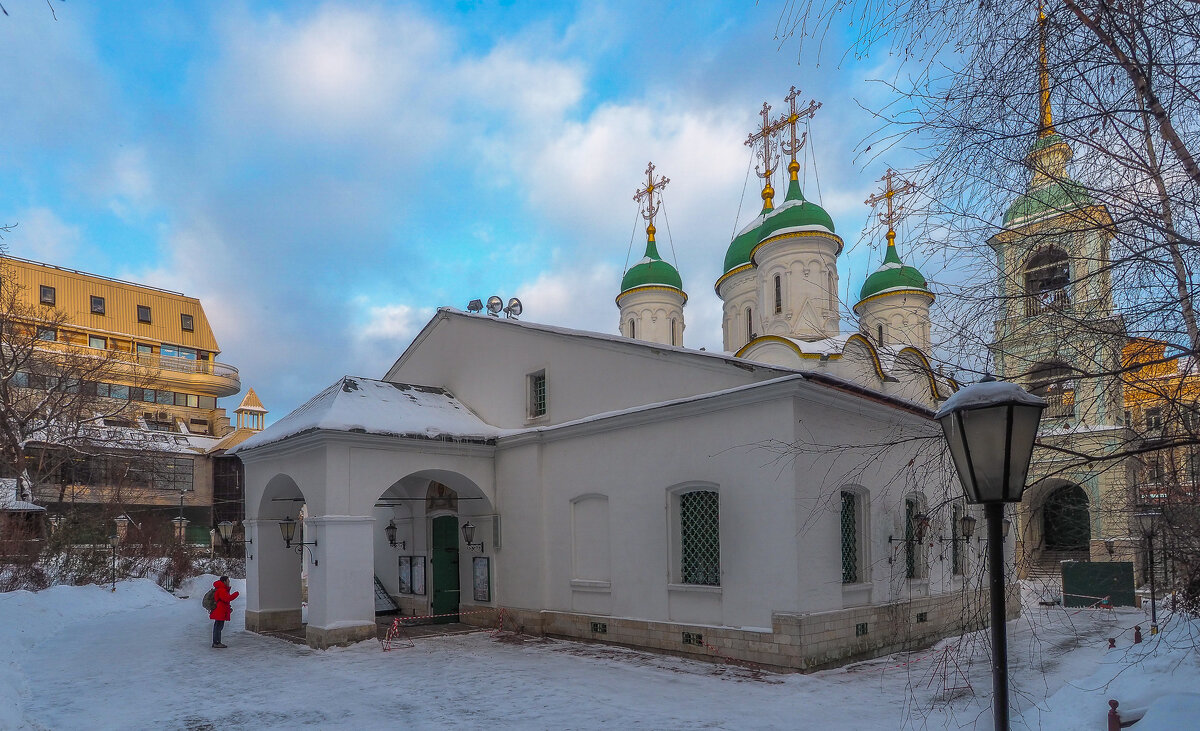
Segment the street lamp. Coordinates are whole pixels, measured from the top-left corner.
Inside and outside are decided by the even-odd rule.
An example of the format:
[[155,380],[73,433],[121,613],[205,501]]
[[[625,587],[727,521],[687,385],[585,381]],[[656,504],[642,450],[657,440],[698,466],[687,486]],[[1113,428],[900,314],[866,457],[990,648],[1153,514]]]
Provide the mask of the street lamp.
[[[302,539],[295,543],[295,537],[297,521],[287,516],[283,520],[279,521],[279,525],[282,536],[285,542],[285,548],[289,549],[293,548],[293,541],[295,545],[296,552],[302,555],[305,546],[317,546],[318,542],[315,540],[311,542],[304,542]],[[308,549],[310,558],[314,566],[320,565],[318,561],[315,557],[310,549]]]
[[461,526],[461,530],[467,547],[482,553],[484,550],[484,544],[482,540],[477,543],[472,543],[475,533],[475,526],[469,521]]
[[398,547],[403,550],[406,546],[406,540],[402,540],[398,542],[396,538],[398,529],[395,523],[394,519],[389,519],[389,523],[385,526],[384,531],[390,546],[394,548]]
[[1157,512],[1145,512],[1135,514],[1140,528],[1147,541],[1149,566],[1151,616],[1151,635],[1158,634],[1155,594],[1155,581],[1153,540],[1157,521],[1161,514]]
[[115,593],[116,558],[117,547],[120,541],[119,535],[115,534],[110,536],[109,541],[112,551],[111,587],[111,591]]
[[181,516],[175,518],[171,521],[174,526],[176,539],[181,545],[185,542],[186,530],[186,526],[191,521]]
[[1045,401],[1014,384],[995,381],[990,376],[953,394],[934,415],[940,423],[967,500],[974,504],[983,504],[987,521],[994,726],[997,731],[1009,731],[1008,672],[1006,630],[1004,558],[1004,502],[1021,502],[1033,448]]

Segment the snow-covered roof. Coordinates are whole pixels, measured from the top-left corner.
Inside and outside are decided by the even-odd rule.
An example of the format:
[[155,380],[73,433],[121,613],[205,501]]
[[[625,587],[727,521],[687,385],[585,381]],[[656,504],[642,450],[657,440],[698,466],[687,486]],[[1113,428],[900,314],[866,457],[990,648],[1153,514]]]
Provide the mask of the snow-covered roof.
[[30,502],[20,499],[18,478],[0,478],[0,512],[43,512],[45,508]]
[[498,326],[507,326],[553,334],[618,344],[625,347],[675,353],[715,362],[719,361],[744,370],[749,367],[760,368],[781,374],[802,372],[800,369],[750,361],[727,352],[713,352],[634,339],[623,336],[542,324],[521,320],[470,314],[451,307],[440,307],[435,314],[391,367],[389,373],[403,362],[409,353],[414,352],[439,320],[450,317],[459,317],[465,320],[486,322]]
[[398,383],[352,376],[345,376],[269,427],[238,445],[231,453],[239,453],[308,432],[321,430],[351,432],[423,439],[493,440],[502,431],[484,422],[446,390],[436,387]]

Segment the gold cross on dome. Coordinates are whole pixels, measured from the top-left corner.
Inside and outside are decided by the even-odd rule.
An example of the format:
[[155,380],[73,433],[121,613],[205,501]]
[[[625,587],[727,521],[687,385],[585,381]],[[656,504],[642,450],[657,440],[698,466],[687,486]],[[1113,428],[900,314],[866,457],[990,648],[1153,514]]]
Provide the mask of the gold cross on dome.
[[[653,228],[655,216],[661,204],[661,191],[669,184],[670,179],[660,175],[656,180],[654,176],[655,165],[650,161],[645,171],[646,181],[643,187],[639,187],[633,198],[639,205],[642,217],[647,221],[648,228]],[[656,193],[658,197],[656,202]]]
[[770,182],[778,163],[776,148],[777,144],[776,137],[784,123],[783,119],[771,122],[769,114],[772,107],[765,101],[760,112],[762,119],[760,127],[756,132],[750,134],[744,143],[753,149],[758,145],[758,149],[753,153],[760,159],[760,164],[755,166],[756,174],[764,180],[764,185],[762,193],[765,208],[773,208],[773,200],[774,190]]
[[785,99],[789,105],[789,113],[780,120],[780,125],[789,128],[789,140],[783,142],[781,146],[783,153],[790,156],[789,170],[795,175],[793,168],[797,165],[796,156],[799,151],[804,145],[807,133],[797,134],[798,123],[803,119],[811,119],[822,104],[812,99],[804,109],[798,109],[797,103],[800,93],[793,84],[789,94]]
[[[884,185],[884,192],[870,196],[864,203],[872,207],[881,202],[886,202],[887,212],[877,214],[880,221],[888,226],[889,239],[894,238],[894,226],[906,213],[903,207],[898,205],[894,200],[896,196],[916,191],[917,187],[912,183],[899,178],[895,171],[889,168],[880,180]],[[897,180],[901,185],[896,185]]]

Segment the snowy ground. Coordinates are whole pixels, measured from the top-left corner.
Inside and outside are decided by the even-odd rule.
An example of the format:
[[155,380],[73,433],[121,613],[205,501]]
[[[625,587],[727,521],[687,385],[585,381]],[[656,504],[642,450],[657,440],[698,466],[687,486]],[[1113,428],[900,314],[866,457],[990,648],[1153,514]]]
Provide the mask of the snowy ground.
[[[811,675],[776,675],[595,645],[482,633],[416,640],[415,646],[384,653],[376,641],[324,652],[245,632],[240,600],[224,635],[229,650],[210,649],[210,627],[194,587],[188,600],[177,599],[145,579],[119,583],[115,594],[102,587],[55,587],[42,592],[0,594],[0,729],[112,729],[435,728],[718,728],[923,729],[991,727],[986,634],[976,634],[924,651],[889,657]],[[1119,698],[1123,710],[1150,710],[1135,730],[1196,728],[1200,713],[1200,661],[1194,648],[1200,643],[1200,623],[1168,619],[1159,638],[1132,646],[1132,625],[1149,625],[1141,611],[1106,612],[1032,608],[1009,628],[1015,729],[1104,729],[1108,698]],[[1117,650],[1106,650],[1108,636],[1117,636]]]

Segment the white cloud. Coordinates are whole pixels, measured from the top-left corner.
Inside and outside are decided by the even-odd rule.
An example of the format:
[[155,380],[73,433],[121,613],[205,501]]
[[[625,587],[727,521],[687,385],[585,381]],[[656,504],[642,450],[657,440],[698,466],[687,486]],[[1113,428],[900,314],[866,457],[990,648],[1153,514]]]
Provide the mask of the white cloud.
[[8,236],[6,242],[10,247],[10,252],[16,256],[49,263],[60,264],[71,261],[78,250],[82,241],[81,229],[77,226],[66,223],[48,208],[39,207],[25,210],[16,214],[16,226]]

